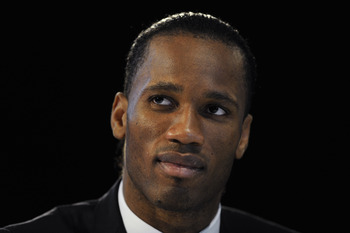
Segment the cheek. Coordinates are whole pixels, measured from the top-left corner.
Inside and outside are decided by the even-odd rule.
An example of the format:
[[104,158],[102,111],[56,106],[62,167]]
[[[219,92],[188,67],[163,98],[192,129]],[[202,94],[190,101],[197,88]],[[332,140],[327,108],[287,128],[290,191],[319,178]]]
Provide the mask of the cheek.
[[239,129],[238,127],[226,127],[225,129],[219,130],[218,129],[211,133],[210,141],[210,158],[214,175],[218,178],[220,177],[229,176],[233,162],[234,162],[236,148],[237,148],[240,136]]
[[132,117],[128,118],[127,130],[126,135],[127,140],[126,140],[128,151],[128,156],[134,157],[138,157],[138,160],[144,160],[144,162],[152,156],[152,152],[154,147],[160,139],[163,132],[162,119],[154,120],[154,118],[145,116],[145,114],[141,116],[134,114]]
[[147,149],[147,143],[146,141],[148,137],[145,133],[147,132],[138,127],[139,123],[135,124],[129,122],[127,128],[126,137],[125,166],[126,170],[129,174],[134,183],[138,183],[137,180],[148,177],[147,161],[151,161],[151,156]]
[[129,119],[128,123],[129,129],[129,133],[131,134],[133,139],[138,141],[140,145],[143,145],[155,140],[155,139],[160,137],[161,136],[163,132],[164,124],[162,124],[163,119],[161,118],[157,119],[153,117],[149,117],[145,116],[147,114],[145,114],[141,117],[139,116]]
[[221,152],[222,156],[228,156],[233,154],[234,156],[240,137],[240,131],[238,125],[234,125],[230,126],[224,125],[222,127],[220,126],[211,127],[212,130],[207,131],[209,132],[206,134],[211,136],[207,140],[208,143],[209,141],[212,148],[212,152],[216,153],[217,152]]

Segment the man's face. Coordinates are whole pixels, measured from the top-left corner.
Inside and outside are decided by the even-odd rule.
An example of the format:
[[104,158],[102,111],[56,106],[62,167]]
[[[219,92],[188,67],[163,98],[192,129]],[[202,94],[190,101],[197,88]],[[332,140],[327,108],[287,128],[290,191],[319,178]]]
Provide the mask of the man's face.
[[123,176],[126,192],[137,193],[148,202],[163,209],[179,211],[200,208],[207,204],[219,202],[225,185],[230,174],[234,158],[242,156],[247,146],[251,120],[251,115],[244,119],[245,95],[242,82],[244,73],[242,56],[239,51],[218,41],[195,38],[191,35],[179,35],[175,36],[159,36],[152,39],[144,62],[136,75],[127,103],[127,116],[123,120],[123,126],[125,130],[125,156]]

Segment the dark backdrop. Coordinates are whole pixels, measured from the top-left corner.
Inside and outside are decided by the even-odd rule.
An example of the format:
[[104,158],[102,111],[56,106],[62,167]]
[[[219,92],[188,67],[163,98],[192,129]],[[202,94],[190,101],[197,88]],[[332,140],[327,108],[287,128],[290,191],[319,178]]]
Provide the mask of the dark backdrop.
[[189,10],[210,13],[236,26],[249,43],[257,59],[259,78],[257,91],[252,112],[254,118],[249,148],[242,160],[236,162],[223,200],[224,204],[239,208],[304,232],[335,232],[342,220],[338,212],[345,208],[345,157],[350,154],[339,147],[347,142],[349,121],[342,113],[346,105],[340,104],[345,98],[342,81],[340,50],[343,18],[341,6],[316,5],[312,6],[283,4],[279,5],[230,4],[219,5],[212,3],[207,6],[163,6],[161,2],[153,6],[127,5],[41,5],[2,7],[1,23],[1,61],[1,120],[0,195],[0,226],[30,219],[58,205],[76,202],[99,197],[106,192],[119,175],[114,165],[116,142],[111,133],[109,122],[111,107],[115,93],[122,90],[123,69],[127,52],[133,40],[139,32],[151,23],[169,14]]

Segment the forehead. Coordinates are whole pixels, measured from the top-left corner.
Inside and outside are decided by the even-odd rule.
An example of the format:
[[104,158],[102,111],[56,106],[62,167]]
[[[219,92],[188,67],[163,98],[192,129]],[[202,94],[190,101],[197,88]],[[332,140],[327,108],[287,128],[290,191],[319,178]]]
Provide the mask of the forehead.
[[195,37],[191,34],[180,34],[182,35],[160,36],[154,37],[150,42],[143,63],[136,74],[132,89],[138,93],[147,86],[156,84],[158,82],[170,82],[183,85],[185,89],[195,87],[199,90],[210,89],[220,89],[228,93],[238,95],[244,92],[244,83],[243,85],[244,74],[243,57],[239,49],[216,40]]
[[164,36],[157,36],[150,41],[146,55],[146,64],[150,65],[153,63],[157,67],[162,68],[164,72],[174,72],[175,70],[180,71],[203,72],[206,74],[220,77],[225,76],[229,76],[234,79],[241,79],[243,74],[243,57],[240,51],[237,47],[233,47],[217,40],[202,38],[204,37],[196,37],[191,34],[179,34],[181,35]]

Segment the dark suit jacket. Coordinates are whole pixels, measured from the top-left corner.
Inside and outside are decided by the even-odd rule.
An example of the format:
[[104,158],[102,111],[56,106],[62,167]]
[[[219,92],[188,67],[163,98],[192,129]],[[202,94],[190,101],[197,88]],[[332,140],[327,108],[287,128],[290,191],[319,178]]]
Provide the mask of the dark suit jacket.
[[[106,194],[99,199],[84,202],[71,205],[59,206],[44,214],[32,220],[22,223],[11,225],[4,228],[0,229],[0,233],[75,233],[126,233],[119,209],[117,196],[120,179],[113,186]],[[221,219],[220,233],[247,233],[252,232],[281,233],[294,232],[279,225],[251,215],[241,211],[222,206]]]

